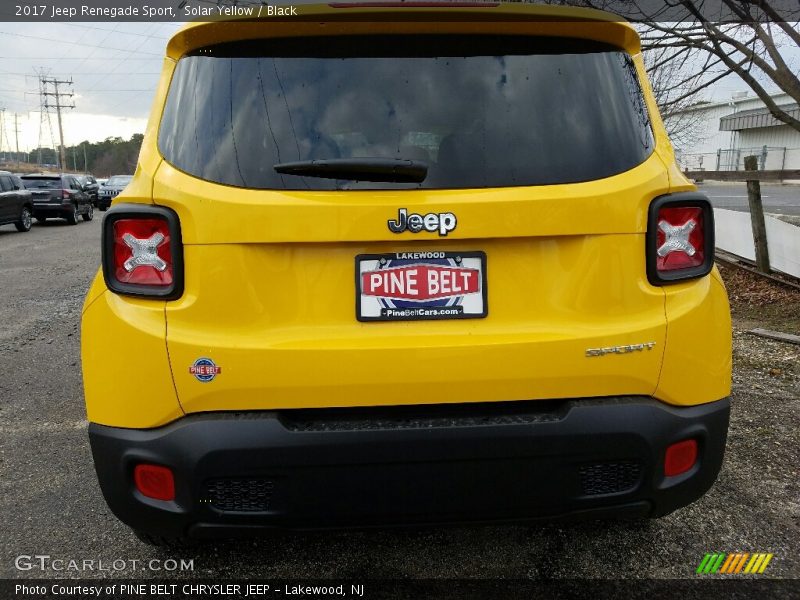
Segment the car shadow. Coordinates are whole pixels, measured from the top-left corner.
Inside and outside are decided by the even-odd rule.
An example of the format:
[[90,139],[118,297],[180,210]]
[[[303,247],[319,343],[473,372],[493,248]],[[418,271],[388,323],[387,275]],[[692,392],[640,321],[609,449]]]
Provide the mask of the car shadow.
[[[195,572],[170,574],[177,577],[235,577],[259,576],[282,578],[363,578],[366,572],[372,578],[488,578],[514,576],[535,577],[576,576],[574,557],[578,540],[591,540],[595,550],[606,548],[606,558],[595,559],[593,565],[601,572],[634,553],[635,549],[651,547],[658,535],[658,527],[652,520],[632,521],[607,520],[523,525],[504,525],[465,527],[437,527],[325,532],[276,532],[257,537],[220,541],[204,541],[179,550],[151,548],[156,556],[194,558]],[[595,569],[587,566],[584,575],[589,576]]]
[[68,225],[67,220],[54,218],[48,220],[44,222],[36,221],[33,224],[34,227],[47,227],[60,226],[64,226]]

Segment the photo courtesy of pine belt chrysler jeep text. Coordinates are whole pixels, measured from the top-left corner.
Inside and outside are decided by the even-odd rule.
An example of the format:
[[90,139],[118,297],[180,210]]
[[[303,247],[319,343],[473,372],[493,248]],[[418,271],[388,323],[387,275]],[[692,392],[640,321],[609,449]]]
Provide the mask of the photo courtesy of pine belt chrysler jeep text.
[[82,357],[90,440],[101,489],[112,511],[145,541],[162,543],[253,533],[275,528],[304,529],[513,521],[575,517],[659,517],[695,501],[711,487],[722,464],[728,425],[731,378],[731,322],[726,291],[714,264],[713,214],[708,201],[680,172],[643,67],[639,37],[632,26],[604,12],[520,4],[410,5],[306,5],[297,17],[285,21],[218,19],[188,24],[171,39],[135,176],[103,219],[102,268],[87,295],[82,317]]

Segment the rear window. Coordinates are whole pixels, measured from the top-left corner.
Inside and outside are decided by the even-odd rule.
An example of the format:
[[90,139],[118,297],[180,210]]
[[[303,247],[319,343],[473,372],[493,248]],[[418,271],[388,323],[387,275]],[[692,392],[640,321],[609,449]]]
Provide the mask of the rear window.
[[61,178],[26,178],[22,178],[26,188],[33,189],[59,189],[62,187]]
[[[624,172],[644,161],[653,150],[653,138],[646,108],[631,57],[614,47],[577,40],[507,36],[386,36],[266,40],[209,47],[182,58],[176,68],[160,127],[159,148],[165,159],[179,169],[207,181],[247,188],[289,190],[448,188],[475,188],[569,183],[593,180]],[[424,161],[429,168],[422,183],[358,182],[276,173],[276,163],[334,158],[394,158]]]

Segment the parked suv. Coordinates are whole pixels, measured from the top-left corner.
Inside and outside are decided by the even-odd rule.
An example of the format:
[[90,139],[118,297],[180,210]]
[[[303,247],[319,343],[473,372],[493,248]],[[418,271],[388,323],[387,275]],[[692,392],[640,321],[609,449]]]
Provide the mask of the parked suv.
[[133,180],[103,221],[102,268],[88,293],[83,312],[82,356],[90,441],[100,486],[112,511],[148,542],[249,533],[260,529],[354,527],[575,517],[658,517],[696,500],[713,484],[722,463],[728,424],[731,377],[731,325],[726,291],[714,265],[713,214],[707,199],[680,173],[649,85],[635,28],[606,13],[520,4],[375,6],[369,4],[304,7],[305,19],[292,22],[290,35],[256,20],[201,22],[185,26],[169,43],[158,96]]
[[113,199],[122,192],[125,188],[132,180],[132,176],[124,175],[116,175],[111,177],[99,187],[97,206],[102,211],[106,211],[110,206]]
[[98,202],[100,183],[91,175],[84,175],[78,176],[78,180],[89,197],[94,207],[97,207]]
[[86,221],[91,221],[93,217],[93,206],[89,195],[84,191],[83,186],[76,176],[67,174],[30,174],[21,177],[25,187],[31,191],[33,199],[33,210],[35,218],[42,224],[49,218],[62,218],[72,225],[77,224],[80,216]]
[[20,178],[7,171],[0,171],[0,226],[7,224],[14,224],[17,230],[25,233],[31,229],[33,209],[31,193],[25,189]]

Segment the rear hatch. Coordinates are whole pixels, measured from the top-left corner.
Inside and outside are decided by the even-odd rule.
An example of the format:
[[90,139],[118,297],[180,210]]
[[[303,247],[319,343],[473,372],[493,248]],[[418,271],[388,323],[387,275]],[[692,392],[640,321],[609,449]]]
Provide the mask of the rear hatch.
[[[666,169],[658,154],[635,63],[627,52],[604,42],[556,37],[457,35],[348,36],[342,35],[204,44],[178,60],[160,123],[158,146],[163,159],[154,177],[153,202],[174,209],[180,217],[184,246],[185,294],[166,305],[168,351],[179,398],[185,412],[565,398],[653,393],[657,386],[666,330],[663,292],[646,281],[644,236],[648,203],[670,189]],[[426,170],[421,180],[405,181],[401,175],[420,166]],[[628,351],[591,356],[593,349],[631,346]],[[296,162],[303,173],[275,167]]]
[[25,187],[31,191],[33,201],[40,204],[45,203],[61,204],[62,198],[62,182],[60,177],[56,176],[39,176],[37,177],[23,177],[22,180]]

